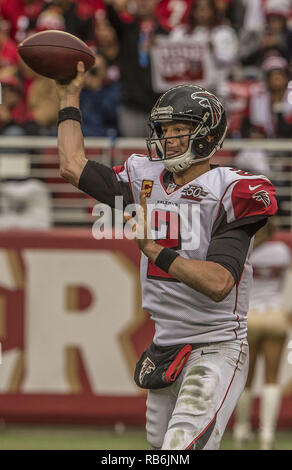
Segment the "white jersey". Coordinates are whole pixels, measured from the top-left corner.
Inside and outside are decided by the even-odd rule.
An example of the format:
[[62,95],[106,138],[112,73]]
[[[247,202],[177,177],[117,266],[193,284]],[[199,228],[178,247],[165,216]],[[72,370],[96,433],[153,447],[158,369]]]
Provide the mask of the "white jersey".
[[279,310],[283,309],[283,300],[282,293],[284,280],[291,261],[291,252],[287,245],[281,241],[268,241],[258,246],[251,254],[250,261],[253,267],[253,276],[254,280],[250,297],[250,310],[255,310],[264,313],[267,308],[272,309]]
[[[248,224],[252,217],[261,215],[266,216],[274,214],[277,207],[274,188],[266,177],[248,173],[233,168],[217,167],[203,174],[194,180],[178,188],[164,187],[164,176],[167,171],[162,162],[150,162],[147,157],[134,154],[128,158],[123,167],[117,169],[117,177],[119,181],[128,182],[132,190],[134,201],[139,204],[140,189],[146,189],[147,205],[157,243],[178,251],[179,255],[188,259],[205,260],[212,235],[223,224],[234,227]],[[142,253],[140,270],[141,278],[143,308],[149,312],[155,322],[155,331],[154,342],[162,346],[188,342],[197,344],[245,338],[249,296],[252,280],[252,268],[247,258],[239,281],[223,301],[217,302],[180,282],[156,266]]]

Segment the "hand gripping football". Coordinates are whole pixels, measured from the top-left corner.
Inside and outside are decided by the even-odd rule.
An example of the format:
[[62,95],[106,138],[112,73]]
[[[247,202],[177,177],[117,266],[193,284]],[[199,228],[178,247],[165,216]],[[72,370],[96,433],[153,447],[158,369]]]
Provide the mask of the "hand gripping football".
[[76,68],[78,61],[83,61],[86,70],[90,69],[94,63],[95,59],[94,54],[86,44],[74,35],[66,32],[54,30],[40,32],[28,37],[18,45],[18,53],[26,64],[33,70],[39,74],[49,78],[57,80],[61,82],[68,82],[74,78],[76,74]]

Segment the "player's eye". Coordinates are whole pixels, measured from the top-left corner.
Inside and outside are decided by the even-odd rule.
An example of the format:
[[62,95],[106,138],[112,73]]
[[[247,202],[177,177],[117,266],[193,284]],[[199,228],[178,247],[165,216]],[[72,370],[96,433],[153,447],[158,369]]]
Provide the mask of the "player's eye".
[[180,134],[182,131],[183,130],[179,127],[174,127],[169,129],[168,127],[163,127],[162,125],[162,129],[163,135],[169,134],[167,135],[175,136],[176,134]]
[[178,127],[174,129],[176,134],[186,134],[188,133],[188,129],[184,127]]
[[161,129],[162,135],[165,136],[167,134],[169,134],[168,129],[168,127],[166,127],[162,126]]

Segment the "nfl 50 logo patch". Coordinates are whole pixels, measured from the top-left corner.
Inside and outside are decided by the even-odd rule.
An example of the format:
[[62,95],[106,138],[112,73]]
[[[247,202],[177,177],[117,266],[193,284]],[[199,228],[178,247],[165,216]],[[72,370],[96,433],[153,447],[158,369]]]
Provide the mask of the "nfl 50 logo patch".
[[151,180],[143,180],[142,183],[142,190],[145,190],[146,194],[146,197],[150,197],[152,192],[153,184],[154,182]]
[[198,185],[190,185],[183,189],[181,198],[200,202],[201,201],[203,197],[207,196],[208,192],[204,191],[202,187]]

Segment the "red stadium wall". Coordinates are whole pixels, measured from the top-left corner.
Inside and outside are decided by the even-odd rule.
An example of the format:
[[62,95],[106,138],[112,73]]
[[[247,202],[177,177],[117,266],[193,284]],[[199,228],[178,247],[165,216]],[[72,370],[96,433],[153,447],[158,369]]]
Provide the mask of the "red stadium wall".
[[12,422],[68,422],[109,424],[121,421],[130,424],[144,424],[145,404],[145,394],[136,387],[132,379],[134,365],[141,352],[151,340],[153,333],[153,325],[146,313],[142,312],[140,306],[139,271],[139,253],[135,242],[130,240],[95,240],[89,230],[54,230],[46,232],[1,232],[0,267],[0,339],[2,346],[2,363],[0,367],[0,418]]
[[[139,279],[139,252],[135,242],[130,240],[94,240],[90,230],[66,229],[67,230],[0,232],[0,341],[2,345],[2,363],[0,367],[0,419],[10,422],[74,423],[111,424],[122,422],[129,425],[142,425],[145,421],[145,393],[136,387],[132,379],[135,363],[140,354],[151,341],[153,334],[153,325],[147,313],[141,310]],[[285,364],[283,381],[285,389],[280,419],[281,426],[292,426],[292,365],[288,370]],[[283,234],[292,248],[292,236]],[[257,420],[257,401],[253,420]]]

